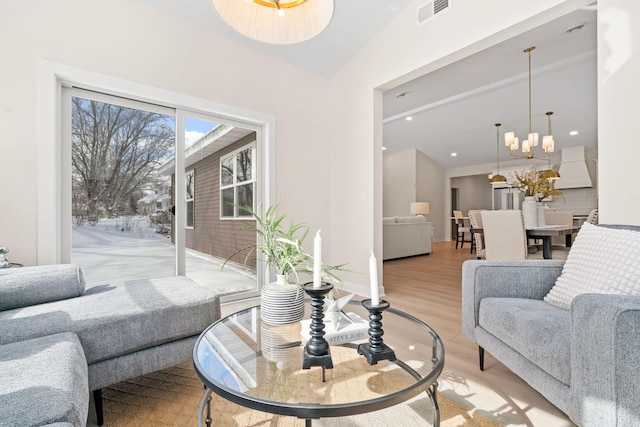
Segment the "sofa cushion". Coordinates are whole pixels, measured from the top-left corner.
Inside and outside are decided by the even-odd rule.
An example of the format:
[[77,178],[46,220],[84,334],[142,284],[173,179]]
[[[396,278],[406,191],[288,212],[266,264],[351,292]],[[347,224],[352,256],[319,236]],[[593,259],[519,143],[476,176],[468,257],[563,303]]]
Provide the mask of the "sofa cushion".
[[135,280],[90,288],[82,297],[0,312],[0,343],[13,342],[64,331],[75,332],[79,337],[89,364],[126,354],[190,336],[197,335],[209,325],[219,318],[219,301],[216,293],[183,276]]
[[421,215],[415,215],[417,216],[400,217],[396,217],[396,223],[400,224],[409,223],[425,223],[427,222],[426,217],[425,217]]
[[539,300],[520,298],[484,298],[480,301],[479,312],[479,325],[484,329],[560,381],[566,384],[570,384],[570,312]]
[[87,365],[82,348],[77,336],[71,333],[62,333],[0,346],[0,426],[38,426],[53,423],[71,423],[58,425],[85,426],[87,420],[89,400]]
[[394,224],[396,223],[396,217],[384,217],[383,220],[383,225]]
[[585,223],[581,228],[569,252],[561,274],[553,287],[544,299],[547,302],[566,309],[570,308],[571,302],[576,295],[587,293],[640,295],[640,231],[617,229],[612,229]]
[[85,278],[82,270],[78,265],[66,264],[56,265],[29,267],[9,269],[0,269],[0,310],[5,310],[81,296],[85,290]]

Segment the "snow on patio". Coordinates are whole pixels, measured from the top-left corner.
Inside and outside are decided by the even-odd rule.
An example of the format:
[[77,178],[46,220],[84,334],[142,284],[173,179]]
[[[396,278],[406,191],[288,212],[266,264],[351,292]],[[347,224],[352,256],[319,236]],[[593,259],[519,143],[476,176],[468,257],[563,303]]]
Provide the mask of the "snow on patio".
[[[158,277],[175,275],[175,247],[168,236],[156,232],[145,216],[100,219],[95,226],[87,225],[73,227],[72,240],[72,262],[83,266],[88,287],[138,278]],[[222,271],[223,260],[186,248],[186,275],[201,284],[223,295],[256,290],[256,277],[253,271],[229,263]]]

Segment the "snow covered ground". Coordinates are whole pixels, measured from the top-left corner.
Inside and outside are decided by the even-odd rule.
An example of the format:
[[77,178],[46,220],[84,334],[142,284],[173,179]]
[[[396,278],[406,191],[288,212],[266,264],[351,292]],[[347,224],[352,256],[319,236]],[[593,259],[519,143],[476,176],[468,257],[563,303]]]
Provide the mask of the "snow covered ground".
[[[122,218],[100,219],[96,226],[86,225],[73,228],[72,239],[72,262],[80,264],[85,272],[88,287],[137,278],[169,276],[175,275],[175,247],[167,236],[157,233],[146,217]],[[186,253],[186,266],[187,276],[223,295],[255,290],[257,285],[255,275],[251,270],[227,264],[222,271],[221,266],[224,261],[187,248]]]

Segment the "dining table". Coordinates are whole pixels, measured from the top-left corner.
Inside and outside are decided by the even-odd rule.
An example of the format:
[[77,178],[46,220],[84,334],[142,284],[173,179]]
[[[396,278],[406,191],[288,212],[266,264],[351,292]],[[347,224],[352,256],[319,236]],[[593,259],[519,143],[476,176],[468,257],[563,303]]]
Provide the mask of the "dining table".
[[[577,233],[580,229],[580,226],[558,225],[551,225],[547,226],[525,229],[527,238],[532,239],[542,239],[543,257],[545,259],[552,259],[552,237],[557,236],[565,236],[565,241],[566,247],[571,247],[573,240],[573,235]],[[483,228],[472,228],[470,233],[483,233]]]

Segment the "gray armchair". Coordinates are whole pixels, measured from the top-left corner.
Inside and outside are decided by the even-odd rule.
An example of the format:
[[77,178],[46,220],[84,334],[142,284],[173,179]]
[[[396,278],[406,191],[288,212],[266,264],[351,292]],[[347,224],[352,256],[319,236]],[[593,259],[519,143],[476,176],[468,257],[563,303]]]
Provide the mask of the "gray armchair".
[[565,260],[494,261],[470,260],[463,263],[462,280],[462,323],[464,335],[479,345],[480,368],[484,369],[484,350],[486,350],[564,412],[577,424],[583,426],[623,426],[640,425],[640,307],[640,297],[624,295],[582,294],[574,298],[569,311],[542,301],[562,271]]

